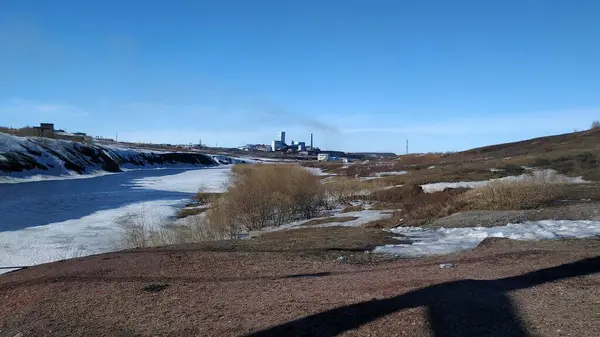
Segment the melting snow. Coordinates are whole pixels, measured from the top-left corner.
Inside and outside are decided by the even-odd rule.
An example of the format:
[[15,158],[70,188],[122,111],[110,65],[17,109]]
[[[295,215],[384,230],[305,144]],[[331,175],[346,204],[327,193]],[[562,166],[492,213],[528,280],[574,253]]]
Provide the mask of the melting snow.
[[324,171],[320,168],[312,167],[303,167],[307,170],[312,174],[318,176],[325,176],[330,175],[330,174],[323,172]]
[[[524,174],[519,176],[509,176],[501,178],[480,181],[446,182],[433,183],[421,185],[425,193],[432,193],[442,191],[447,188],[475,188],[484,186],[488,184],[492,181],[514,181],[528,179],[533,176],[529,174]],[[564,175],[558,174],[553,170],[543,170],[539,171],[536,171],[532,174],[541,176],[546,175],[550,175],[554,180],[553,181],[564,183],[585,183],[586,181],[581,177],[569,177]]]
[[[175,214],[176,210],[174,206],[182,202],[182,200],[160,200],[148,202],[131,204],[120,208],[96,212],[82,218],[40,226],[26,228],[21,230],[0,232],[0,266],[26,266],[70,258],[102,253],[115,250],[119,247],[120,239],[123,230],[119,223],[123,218],[133,214],[142,215],[147,223],[157,223]],[[0,273],[10,271],[0,269]]]
[[388,172],[379,172],[374,174],[373,176],[378,177],[382,177],[398,175],[404,175],[408,173],[407,171],[392,171]]
[[286,224],[279,227],[267,230],[268,231],[297,228],[303,228],[300,226],[312,220],[333,217],[358,217],[354,220],[345,222],[333,222],[312,226],[309,227],[333,227],[337,226],[348,227],[358,227],[370,222],[383,219],[387,219],[391,217],[390,212],[394,210],[363,210],[354,212],[338,213],[330,216],[297,221]]
[[543,220],[493,227],[457,228],[425,229],[417,227],[399,227],[391,229],[392,233],[400,234],[413,240],[413,244],[388,245],[377,247],[374,252],[396,254],[402,257],[411,257],[444,254],[475,248],[484,239],[490,237],[496,237],[520,240],[539,240],[569,238],[586,238],[600,235],[600,221],[591,221],[583,220],[579,221],[565,220]]

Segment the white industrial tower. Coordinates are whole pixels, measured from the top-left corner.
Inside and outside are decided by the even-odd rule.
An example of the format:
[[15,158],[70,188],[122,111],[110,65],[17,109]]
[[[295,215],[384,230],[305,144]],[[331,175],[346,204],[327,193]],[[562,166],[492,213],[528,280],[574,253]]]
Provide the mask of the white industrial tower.
[[280,133],[279,131],[279,137],[282,144],[283,144],[287,143],[285,142],[285,138],[286,134],[285,131],[281,131]]

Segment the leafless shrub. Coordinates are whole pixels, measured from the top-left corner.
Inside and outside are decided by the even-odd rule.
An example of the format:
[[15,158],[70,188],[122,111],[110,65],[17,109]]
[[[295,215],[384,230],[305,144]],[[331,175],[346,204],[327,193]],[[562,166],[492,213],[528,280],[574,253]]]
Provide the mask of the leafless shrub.
[[298,166],[286,164],[265,164],[261,165],[240,165],[233,168],[233,181],[227,192],[216,202],[207,214],[210,224],[218,228],[231,228],[237,231],[240,227],[246,230],[255,230],[272,226],[279,226],[289,221],[297,219],[307,219],[317,216],[323,208],[327,206],[325,190],[318,177]]
[[600,128],[600,121],[598,120],[594,120],[596,121],[593,121],[591,125],[591,129],[595,129]]
[[142,248],[159,246],[176,243],[173,231],[166,227],[166,220],[162,218],[157,214],[153,213],[143,206],[139,212],[129,214],[119,219],[118,223],[123,229],[120,246],[125,249],[134,248]]

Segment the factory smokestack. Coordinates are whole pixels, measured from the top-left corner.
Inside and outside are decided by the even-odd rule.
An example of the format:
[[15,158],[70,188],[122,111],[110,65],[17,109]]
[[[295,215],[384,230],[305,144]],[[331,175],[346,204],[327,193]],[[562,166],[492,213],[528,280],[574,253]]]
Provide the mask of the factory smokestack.
[[310,144],[311,149],[313,149],[313,133],[311,133]]

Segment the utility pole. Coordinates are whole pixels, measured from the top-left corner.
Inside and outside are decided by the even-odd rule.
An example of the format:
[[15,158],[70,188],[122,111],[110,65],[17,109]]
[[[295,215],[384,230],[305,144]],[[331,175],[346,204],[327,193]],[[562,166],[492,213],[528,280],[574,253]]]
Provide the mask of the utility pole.
[[115,141],[118,142],[118,132],[116,132],[116,136]]
[[410,154],[409,153],[409,150],[408,139],[406,139],[406,155]]

